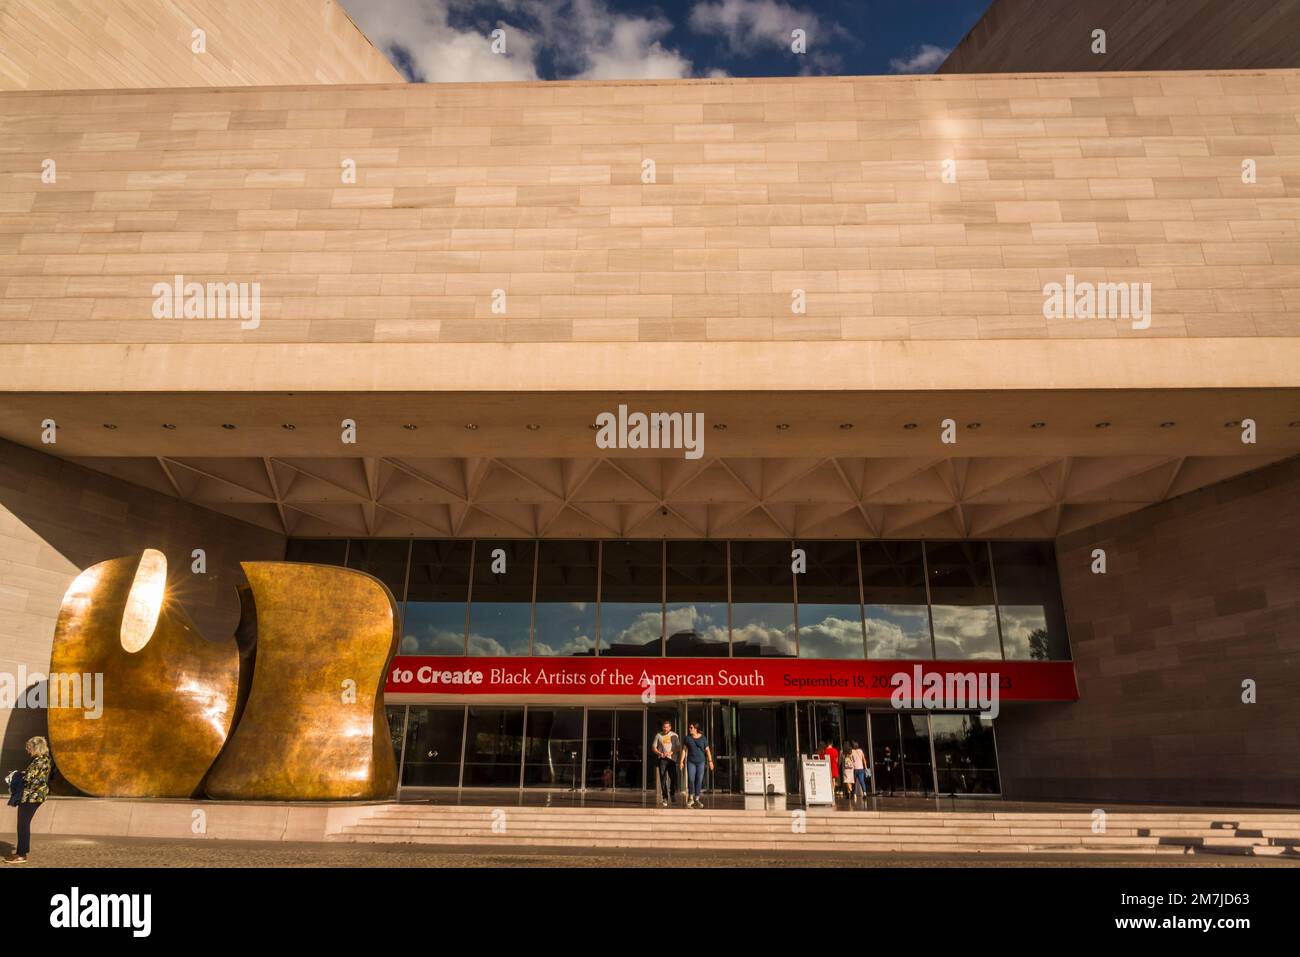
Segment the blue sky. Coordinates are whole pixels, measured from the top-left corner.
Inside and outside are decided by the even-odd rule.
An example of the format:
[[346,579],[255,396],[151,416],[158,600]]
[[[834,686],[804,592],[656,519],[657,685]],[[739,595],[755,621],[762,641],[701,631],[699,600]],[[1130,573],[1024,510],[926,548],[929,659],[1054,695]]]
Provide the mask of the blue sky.
[[[772,76],[813,74],[864,75],[932,72],[989,6],[991,0],[688,0],[646,4],[624,0],[339,0],[363,31],[412,81],[443,82],[555,79],[640,79],[721,76]],[[801,28],[808,40],[805,53],[791,52],[791,31]],[[494,29],[504,29],[505,53],[492,52],[489,36]]]

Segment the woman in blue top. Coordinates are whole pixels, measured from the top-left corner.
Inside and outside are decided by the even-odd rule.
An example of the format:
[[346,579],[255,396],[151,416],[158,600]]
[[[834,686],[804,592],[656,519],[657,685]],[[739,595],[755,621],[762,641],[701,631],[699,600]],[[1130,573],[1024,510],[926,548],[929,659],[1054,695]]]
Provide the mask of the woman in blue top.
[[687,770],[688,796],[688,807],[704,808],[700,798],[705,775],[705,767],[713,771],[714,764],[708,739],[702,733],[698,723],[692,721],[688,726],[688,732],[684,741],[685,746],[682,761]]

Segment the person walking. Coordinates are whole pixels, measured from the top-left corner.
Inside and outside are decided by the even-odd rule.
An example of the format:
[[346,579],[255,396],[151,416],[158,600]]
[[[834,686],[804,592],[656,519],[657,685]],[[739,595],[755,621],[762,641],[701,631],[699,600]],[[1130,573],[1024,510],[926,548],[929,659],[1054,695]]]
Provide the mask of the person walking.
[[851,757],[851,745],[845,741],[841,750],[841,773],[846,795],[851,802],[855,796],[855,778],[853,765]]
[[681,760],[687,772],[688,807],[697,808],[704,808],[700,798],[705,775],[705,767],[713,771],[714,765],[709,740],[703,734],[697,721],[688,724],[688,733],[685,739]]
[[885,745],[881,760],[881,768],[883,777],[882,786],[887,780],[890,795],[894,797],[896,784],[895,779],[895,775],[898,764],[897,760],[893,755],[890,747]]
[[661,793],[663,807],[669,807],[675,799],[678,782],[677,775],[679,754],[681,747],[679,735],[672,731],[672,721],[663,720],[661,730],[655,737],[653,744],[653,750],[658,758]]
[[26,752],[33,759],[22,774],[21,791],[14,793],[17,798],[17,842],[14,853],[4,856],[5,863],[26,863],[30,847],[31,823],[34,816],[48,796],[48,786],[52,765],[47,740],[37,735],[26,742]]
[[858,793],[864,800],[869,792],[867,781],[867,763],[865,754],[857,741],[850,741],[851,747],[849,764],[851,765]]
[[839,783],[839,752],[829,739],[824,739],[820,756],[828,759],[832,791],[837,790]]

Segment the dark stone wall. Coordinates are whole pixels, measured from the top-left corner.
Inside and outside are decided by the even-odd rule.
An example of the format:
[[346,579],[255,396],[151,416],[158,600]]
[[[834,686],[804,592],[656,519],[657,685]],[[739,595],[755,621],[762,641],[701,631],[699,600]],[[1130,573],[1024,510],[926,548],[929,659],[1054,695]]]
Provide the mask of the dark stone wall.
[[[1078,703],[1004,709],[997,730],[1004,794],[1009,798],[1300,806],[1300,506],[1300,458],[1295,458],[1061,538],[1057,543],[1064,600],[1080,692]],[[1108,574],[1091,574],[1093,548],[1106,550]],[[1242,703],[1242,682],[1249,678],[1257,683],[1257,704]]]
[[[1185,70],[1274,69],[1300,67],[1300,47],[1294,41],[1300,33],[1300,0],[996,0],[936,71],[959,74]],[[1106,54],[1092,52],[1093,30],[1106,30]]]

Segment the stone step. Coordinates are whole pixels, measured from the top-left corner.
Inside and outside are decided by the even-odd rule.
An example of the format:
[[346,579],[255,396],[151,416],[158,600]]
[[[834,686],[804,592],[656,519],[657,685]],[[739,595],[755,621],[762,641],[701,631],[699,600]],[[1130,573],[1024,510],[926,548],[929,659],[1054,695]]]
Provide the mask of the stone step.
[[[504,810],[513,815],[551,818],[580,815],[584,820],[615,819],[632,816],[661,816],[689,810],[692,817],[712,819],[783,817],[800,808],[777,810],[734,810],[673,808],[601,809],[540,808],[511,806],[435,807],[411,805],[392,805],[377,809],[376,813],[419,816],[431,815],[477,817]],[[825,818],[848,823],[875,820],[944,820],[974,823],[979,821],[1000,823],[1049,820],[1067,823],[1092,822],[1089,814],[974,814],[941,812],[912,812],[835,811],[812,809],[807,811],[809,818]],[[1107,814],[1107,823],[1137,826],[1175,826],[1192,825],[1225,829],[1266,828],[1300,828],[1300,815],[1243,818],[1230,822],[1207,816],[1149,814],[1137,815],[1116,812]]]
[[[986,822],[972,823],[937,820],[933,816],[914,820],[880,819],[859,822],[848,819],[807,818],[805,824],[811,829],[832,831],[837,834],[884,832],[898,834],[940,831],[967,833],[1011,833],[1024,828],[1052,829],[1065,833],[1093,833],[1090,822],[1059,823],[1054,821]],[[677,816],[664,815],[646,818],[600,819],[581,822],[584,828],[596,830],[635,828],[650,830],[670,828],[705,833],[718,828],[763,830],[788,828],[789,818],[785,815],[748,819],[718,818],[703,813]],[[1269,839],[1300,841],[1300,827],[1290,830],[1269,828],[1237,831],[1207,825],[1183,826],[1134,827],[1108,821],[1107,833],[1148,834],[1152,836],[1188,836],[1213,837],[1226,835],[1247,836]],[[365,820],[436,826],[445,823],[468,827],[490,827],[495,819],[489,815],[418,815],[379,813]],[[513,827],[560,828],[571,826],[569,818],[508,814],[506,818]]]
[[[378,809],[373,813],[395,816],[421,817],[480,818],[502,811],[516,817],[542,819],[563,819],[580,816],[583,821],[641,819],[658,820],[668,816],[714,821],[748,819],[756,820],[785,818],[795,810],[742,812],[683,808],[658,808],[615,813],[598,811],[577,815],[559,814],[549,809],[519,808],[514,807],[454,809],[434,808],[412,808],[397,806]],[[1091,815],[1043,815],[1008,817],[950,815],[938,812],[912,814],[857,812],[830,812],[808,811],[807,818],[847,824],[888,821],[931,822],[938,820],[967,824],[991,824],[1004,825],[1032,821],[1050,821],[1063,824],[1092,824]],[[1193,826],[1228,830],[1261,829],[1300,829],[1300,818],[1255,820],[1230,825],[1205,817],[1145,816],[1141,817],[1113,814],[1106,817],[1107,825],[1166,827]]]
[[[791,810],[741,809],[530,807],[389,804],[375,807],[372,813],[327,838],[335,841],[452,845],[658,849],[811,851],[1016,854],[1026,852],[1255,855],[1300,856],[1300,814],[1272,814],[1120,812],[1107,814],[1105,834],[1094,833],[1092,815],[1086,812],[844,811],[813,809],[803,818],[804,832],[791,830]],[[501,811],[505,811],[506,834],[492,831]]]
[[[1300,845],[1300,838],[1293,835],[1270,836],[1246,835],[1220,830],[1147,832],[1141,829],[1109,828],[1105,833],[1095,835],[1087,828],[1055,828],[1038,826],[1014,828],[908,827],[884,826],[872,829],[844,830],[834,828],[808,827],[805,832],[848,840],[859,840],[875,836],[902,838],[914,836],[931,836],[951,838],[972,837],[1011,837],[1028,834],[1039,836],[1055,835],[1064,838],[1085,840],[1091,837],[1118,837],[1158,840],[1211,841],[1235,840],[1243,842],[1292,846]],[[617,824],[584,824],[579,830],[596,835],[618,833],[664,834],[669,832],[708,841],[716,833],[773,834],[794,833],[786,823],[669,827],[631,823]],[[449,830],[464,833],[492,833],[490,822],[425,821],[377,818],[368,818],[361,826],[408,828],[415,832]],[[540,833],[571,830],[576,826],[566,822],[520,822],[507,819],[507,825],[513,833]]]
[[[1166,845],[1188,847],[1254,847],[1257,843],[1250,839],[1224,838],[1209,840],[1190,840],[1130,837],[1124,835],[1079,837],[1047,833],[1018,833],[998,836],[936,834],[903,836],[883,834],[841,842],[854,845],[876,841],[887,841],[919,845],[925,844],[938,845],[1033,843],[1110,845],[1115,844],[1151,846]],[[343,829],[345,834],[399,835],[423,839],[450,837],[476,838],[490,842],[512,841],[518,838],[557,839],[585,839],[595,843],[623,840],[654,842],[663,839],[685,839],[680,835],[654,835],[638,831],[616,831],[596,835],[582,829],[567,829],[542,832],[512,830],[502,834],[473,829],[388,827],[363,823]],[[776,832],[764,834],[727,831],[691,843],[706,846],[733,841],[776,842],[800,846],[810,841],[826,841],[826,836]]]
[[[1186,848],[1169,845],[1137,845],[1122,843],[1099,845],[1016,842],[993,844],[932,845],[920,847],[908,842],[870,841],[846,846],[843,842],[805,841],[794,848],[783,842],[746,840],[712,842],[706,845],[693,841],[674,839],[647,839],[593,840],[589,838],[512,837],[508,846],[644,849],[688,849],[706,853],[711,850],[790,851],[863,853],[875,851],[884,852],[999,854],[1042,853],[1098,854],[1135,853],[1158,855],[1183,855],[1189,852]],[[334,842],[385,843],[491,847],[481,836],[432,838],[418,836],[351,833],[332,835],[327,839]]]

